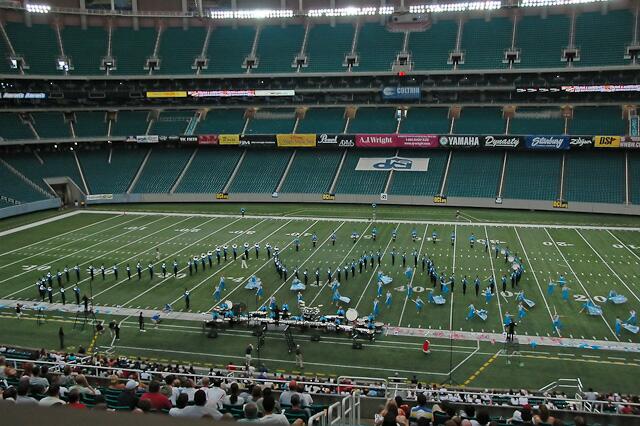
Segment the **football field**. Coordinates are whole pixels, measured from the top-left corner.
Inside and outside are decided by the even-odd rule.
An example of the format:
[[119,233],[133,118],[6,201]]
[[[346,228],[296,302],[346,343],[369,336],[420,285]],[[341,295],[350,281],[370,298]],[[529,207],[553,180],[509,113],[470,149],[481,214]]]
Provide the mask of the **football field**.
[[[604,390],[639,391],[633,378],[640,370],[639,336],[623,328],[616,334],[616,317],[623,321],[640,308],[640,222],[637,218],[463,209],[459,218],[449,208],[387,208],[360,207],[248,205],[245,218],[238,214],[239,206],[184,207],[148,205],[144,206],[115,206],[57,215],[34,216],[32,225],[22,218],[0,222],[2,229],[23,226],[19,231],[0,235],[0,344],[55,349],[60,325],[65,328],[67,350],[76,350],[78,345],[96,351],[206,366],[242,363],[244,346],[257,340],[248,329],[239,326],[222,331],[216,340],[204,337],[201,324],[224,300],[245,304],[249,311],[258,310],[274,295],[279,304],[286,303],[297,316],[297,292],[289,290],[297,268],[301,281],[308,272],[308,285],[302,295],[307,306],[320,306],[323,314],[334,314],[336,309],[327,272],[342,268],[339,291],[362,316],[371,314],[376,297],[380,300],[377,320],[386,324],[386,332],[360,350],[352,350],[350,338],[328,333],[318,342],[311,342],[308,334],[294,334],[304,351],[307,374],[366,376],[384,378],[396,374],[408,378],[414,374],[430,382],[452,381],[472,387],[540,387],[558,378],[581,378],[586,385]],[[107,333],[95,336],[91,327],[74,329],[76,264],[81,272],[77,284],[82,294],[91,295],[100,319],[123,321],[121,341],[113,341]],[[296,368],[281,333],[270,331],[260,357],[268,368],[295,374]],[[515,316],[523,343],[515,355],[509,356],[502,343],[503,321],[507,313]],[[190,316],[167,315],[156,329],[148,321],[146,334],[137,332],[137,311],[159,312],[169,303],[174,313],[191,312]],[[432,260],[439,274],[456,277],[453,291],[443,293],[438,284],[435,289],[421,263],[422,253]],[[49,271],[53,274],[53,305],[41,304],[36,281]],[[288,270],[287,280],[281,279],[264,249],[267,243],[280,249],[280,258]],[[213,263],[190,273],[186,259],[213,250]],[[488,303],[482,293],[476,297],[474,283],[477,276],[484,291],[491,276],[496,278],[496,294]],[[521,289],[535,304],[519,322],[516,295]],[[525,270],[518,288],[511,287],[512,256],[521,259]],[[250,246],[247,267],[242,269],[240,259],[234,261],[231,246],[237,244],[239,255],[245,242]],[[244,288],[251,274],[262,280],[265,295],[258,299],[255,291]],[[570,298],[564,302],[559,285],[549,294],[548,283],[564,275]],[[66,301],[63,307],[55,272],[71,268],[69,283],[63,273]],[[602,308],[602,315],[590,315],[581,311],[588,300]],[[470,305],[487,311],[487,319],[467,318]],[[215,247],[228,245],[228,258],[217,264]],[[377,297],[379,272],[393,279]],[[33,306],[44,306],[46,319],[39,327]],[[212,296],[222,276],[226,285],[219,302]],[[615,304],[607,299],[611,291],[626,297],[626,303]],[[432,354],[424,355],[421,349],[425,336],[432,342]],[[373,254],[374,261],[360,271],[359,258]],[[15,319],[15,303],[25,303],[25,316]],[[541,372],[513,380],[520,368]],[[445,304],[428,303],[428,294],[444,296]],[[561,329],[553,328],[552,316],[560,315]],[[190,291],[190,309],[186,309],[183,293]],[[418,297],[426,303],[419,313],[415,301]],[[461,282],[466,275],[469,284],[464,295]],[[95,279],[89,279],[88,267],[96,268]],[[133,270],[130,281],[125,273],[127,263]],[[507,275],[507,288],[502,292],[502,275]],[[140,280],[136,272],[136,263],[143,265]],[[178,261],[178,275],[173,274],[173,261]],[[387,290],[391,293],[391,305],[385,304]],[[316,285],[315,270],[319,269],[320,285]],[[412,298],[406,297],[409,284],[413,289]],[[99,272],[102,265],[107,269],[104,279]],[[164,261],[167,271],[165,278],[160,267]],[[315,249],[312,244],[312,234],[318,236]],[[409,278],[406,267],[416,268]],[[111,268],[118,266],[117,280]],[[260,245],[259,257],[253,248]]]

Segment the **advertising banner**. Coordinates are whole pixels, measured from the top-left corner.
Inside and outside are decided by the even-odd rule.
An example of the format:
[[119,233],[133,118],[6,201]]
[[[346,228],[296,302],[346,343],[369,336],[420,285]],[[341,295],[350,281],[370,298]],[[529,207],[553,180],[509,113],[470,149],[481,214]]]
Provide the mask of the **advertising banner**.
[[325,200],[330,201],[335,200],[335,195],[330,193],[323,193],[322,196],[322,200]]
[[454,135],[452,136],[440,136],[439,141],[441,147],[452,148],[479,148],[481,145],[481,136],[459,135]]
[[399,147],[406,148],[435,148],[439,147],[439,140],[438,135],[424,134],[400,134],[396,135],[399,143]]
[[570,136],[569,144],[571,149],[585,149],[593,147],[593,136]]
[[533,136],[525,136],[525,144],[528,149],[541,150],[568,150],[570,146],[569,143],[569,136],[560,136],[538,135]]
[[276,137],[278,147],[316,147],[316,134],[277,134]]
[[187,92],[185,91],[147,91],[146,94],[147,98],[186,98],[187,96]]
[[567,202],[563,200],[554,200],[552,203],[552,207],[554,208],[563,209],[567,209],[568,207],[568,202]]
[[486,148],[505,149],[516,149],[524,145],[523,137],[519,136],[493,135],[485,135],[480,137],[481,145]]
[[356,147],[369,148],[435,148],[439,146],[437,135],[421,134],[357,134],[355,140]]
[[429,158],[411,158],[399,157],[379,158],[361,157],[358,161],[355,170],[362,171],[389,171],[394,170],[400,172],[426,172],[428,169]]
[[260,146],[276,146],[276,135],[272,134],[268,134],[258,135],[253,134],[251,135],[240,135],[239,142],[240,146],[247,146],[251,147]]
[[219,134],[218,137],[219,145],[239,145],[240,143],[240,136],[237,134]]
[[188,91],[188,96],[197,98],[212,97],[239,97],[278,96],[295,96],[295,90],[194,90],[192,91]]
[[201,135],[197,136],[197,143],[200,145],[217,145],[219,144],[219,140],[218,135]]
[[446,204],[447,202],[447,197],[443,195],[437,195],[433,197],[433,202],[436,204]]
[[401,86],[393,87],[389,86],[383,88],[381,93],[382,99],[387,100],[419,100],[421,97],[421,91],[419,86],[411,86],[399,87]]
[[594,146],[598,148],[619,148],[621,145],[621,136],[594,136]]
[[221,192],[216,194],[216,199],[220,200],[224,200],[229,199],[229,197],[228,193]]
[[316,135],[316,145],[320,147],[355,147],[355,135],[339,134],[328,134],[325,133]]
[[88,201],[105,200],[112,200],[113,198],[113,194],[90,194],[86,196],[86,200]]
[[623,137],[620,143],[620,148],[625,148],[640,149],[640,137]]
[[157,135],[137,135],[139,136],[135,136],[135,139],[136,143],[158,143],[159,141],[159,136]]

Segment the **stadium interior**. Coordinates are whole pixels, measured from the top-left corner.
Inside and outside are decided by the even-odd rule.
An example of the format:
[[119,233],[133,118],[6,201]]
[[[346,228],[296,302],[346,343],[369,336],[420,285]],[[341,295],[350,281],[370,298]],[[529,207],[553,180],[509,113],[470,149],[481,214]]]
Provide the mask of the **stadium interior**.
[[[320,247],[345,224],[329,229],[339,219],[362,225],[351,245],[340,246],[335,255],[344,264],[359,237],[379,231],[385,255],[400,226],[419,228],[419,252],[436,223],[453,250],[435,254],[439,262],[457,261],[454,240],[464,225],[486,240],[486,247],[520,268],[519,258],[545,272],[573,275],[590,301],[594,301],[581,281],[598,272],[582,268],[583,258],[565,257],[564,248],[582,244],[599,271],[617,279],[632,308],[639,308],[640,214],[640,0],[505,0],[487,1],[353,0],[0,0],[0,359],[0,391],[20,389],[26,360],[63,377],[66,364],[102,392],[81,395],[81,403],[113,411],[150,410],[119,405],[120,392],[134,380],[139,397],[154,377],[178,376],[174,389],[192,388],[205,377],[221,378],[229,395],[236,379],[244,392],[274,382],[275,396],[291,391],[290,378],[304,384],[300,394],[311,393],[317,402],[296,415],[283,403],[287,420],[297,426],[426,425],[640,425],[640,385],[621,394],[589,382],[600,394],[597,400],[578,379],[565,383],[561,366],[552,385],[522,391],[517,376],[487,382],[485,390],[472,383],[506,348],[469,371],[469,380],[452,383],[454,319],[437,324],[451,335],[441,337],[443,377],[410,378],[421,369],[398,360],[404,373],[392,377],[386,359],[400,355],[390,351],[372,358],[382,367],[378,375],[369,365],[346,375],[344,368],[360,363],[358,357],[342,359],[335,377],[319,355],[314,377],[280,363],[274,372],[202,364],[198,371],[139,363],[150,354],[96,342],[98,331],[66,338],[91,350],[82,357],[54,351],[35,331],[32,340],[12,335],[14,303],[38,302],[21,293],[16,278],[32,283],[53,260],[35,258],[26,248],[54,249],[54,242],[40,245],[37,227],[48,226],[41,241],[50,241],[57,219],[66,235],[75,219],[79,229],[110,221],[151,230],[156,220],[198,231],[210,220],[219,220],[220,229],[235,229],[238,212],[254,222],[233,232],[243,236],[265,229],[256,244],[275,240],[282,220],[294,215],[299,230],[282,238],[283,251],[320,221]],[[606,377],[606,368],[618,362],[638,377],[640,345],[635,324],[627,323],[636,333],[621,339],[611,328],[593,331],[593,341],[628,345],[588,368]],[[389,421],[387,399],[398,397],[411,413]],[[219,403],[226,422],[248,417],[242,407]],[[525,247],[538,242],[536,231],[563,264]],[[602,240],[626,252],[614,260],[597,251]],[[496,341],[488,337],[471,342],[484,354],[494,355]],[[564,229],[577,229],[578,238],[566,246],[555,242]],[[114,297],[100,303],[119,308],[144,308]],[[583,357],[580,344],[567,355],[550,348],[547,357]],[[469,272],[469,276],[498,271],[492,262]],[[425,390],[429,415],[413,410]],[[542,299],[545,276],[530,267]],[[59,314],[60,323],[79,321],[66,307]],[[13,277],[8,270],[21,262],[16,253],[24,253],[23,270]],[[246,335],[231,345],[243,359]],[[42,400],[47,392],[31,383],[30,395]],[[42,425],[59,422],[45,413],[34,415]],[[186,367],[202,358],[167,358]],[[546,329],[527,329],[528,337],[550,335]],[[180,316],[168,316],[168,327],[181,327]],[[512,237],[515,254],[498,245]],[[477,408],[465,423],[462,406]],[[423,336],[414,334],[407,346],[422,344]],[[604,321],[618,325],[621,309]],[[109,388],[108,377],[114,374],[121,387]],[[41,311],[34,305],[32,319],[40,324]],[[166,301],[157,299],[145,308],[161,307]],[[549,318],[559,315],[545,300]],[[383,336],[394,335],[387,319]],[[138,258],[151,259],[148,246]],[[135,219],[114,215],[128,210]],[[105,247],[105,257],[117,248]]]

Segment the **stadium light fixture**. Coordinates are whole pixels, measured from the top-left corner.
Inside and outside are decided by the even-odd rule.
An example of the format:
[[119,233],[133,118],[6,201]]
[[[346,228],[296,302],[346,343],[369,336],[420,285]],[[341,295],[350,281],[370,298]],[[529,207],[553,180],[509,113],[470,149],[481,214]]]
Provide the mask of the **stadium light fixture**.
[[38,13],[45,14],[50,12],[51,10],[51,6],[44,4],[26,4],[25,7],[27,12],[34,13]]
[[606,2],[610,0],[523,0],[519,3],[521,7],[540,7],[553,6],[572,5],[592,3],[601,2]]
[[494,10],[500,9],[501,5],[501,1],[476,1],[474,2],[461,2],[437,4],[426,4],[410,6],[409,13],[432,13],[455,12],[471,11]]
[[283,9],[258,9],[254,10],[240,10],[236,11],[220,10],[209,10],[209,16],[214,19],[256,19],[279,18],[290,18],[294,16],[293,10]]

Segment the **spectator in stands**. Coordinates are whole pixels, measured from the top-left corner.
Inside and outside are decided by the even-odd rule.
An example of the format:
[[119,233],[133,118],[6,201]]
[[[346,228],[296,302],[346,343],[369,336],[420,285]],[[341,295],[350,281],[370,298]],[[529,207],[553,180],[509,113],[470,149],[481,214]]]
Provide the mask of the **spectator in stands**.
[[5,357],[1,356],[0,357],[0,380],[6,379],[7,377],[5,370],[9,368],[8,367],[6,364],[6,360]]
[[17,399],[17,391],[15,387],[11,386],[4,390],[2,394],[2,399],[3,401],[15,403]]
[[471,421],[472,425],[473,426],[485,426],[491,421],[490,416],[487,410],[479,410],[476,416],[476,419]]
[[427,405],[427,399],[425,393],[417,393],[417,405],[410,410],[410,421],[416,421],[423,417],[430,421],[432,420],[432,410]]
[[177,398],[180,393],[177,385],[179,382],[173,374],[165,376],[164,380],[165,384],[161,388],[160,392],[168,398],[173,405],[175,405]]
[[59,404],[63,405],[67,403],[59,398],[60,394],[60,385],[53,383],[55,384],[50,385],[47,391],[47,396],[43,398],[39,401],[39,405],[45,407],[49,407],[53,405]]
[[201,418],[204,416],[210,417],[214,420],[219,420],[223,417],[222,413],[215,408],[210,406],[206,406],[207,399],[205,391],[200,389],[195,392],[194,397],[194,401],[195,405],[186,407],[182,410],[181,417]]
[[149,386],[148,391],[141,396],[140,400],[149,400],[151,404],[151,408],[159,411],[164,409],[169,411],[172,407],[172,405],[168,398],[160,393],[160,383],[156,381],[152,381]]
[[132,410],[136,407],[138,402],[138,398],[136,395],[136,390],[139,384],[134,380],[131,379],[126,382],[125,388],[120,394],[117,399],[117,405],[120,407],[128,407]]
[[587,423],[583,416],[577,416],[573,418],[574,426],[587,426]]
[[68,402],[67,406],[70,408],[77,409],[85,409],[86,405],[80,402],[80,392],[77,390],[73,390],[69,392],[68,397]]
[[[263,389],[262,394],[262,398],[259,399],[256,403],[258,407],[258,410],[261,415],[265,415],[265,409],[263,405],[264,399],[268,396],[272,396],[272,391],[271,387],[268,386]],[[275,412],[281,412],[281,407],[278,401],[275,401]]]
[[595,401],[597,400],[599,396],[598,393],[593,391],[593,388],[588,388],[590,389],[586,392],[585,392],[583,396],[585,400],[591,401]]
[[189,399],[190,402],[194,401],[194,396],[196,391],[193,380],[189,379],[187,379],[184,384],[184,385],[180,390],[181,393],[185,393],[188,395]]
[[254,423],[259,420],[258,415],[258,408],[256,402],[249,402],[244,405],[243,409],[244,417],[238,420],[239,423]]
[[308,420],[309,416],[309,412],[301,407],[301,398],[300,394],[294,394],[291,398],[291,407],[286,409],[285,412],[286,413],[292,414],[296,416],[304,416],[305,424]]
[[170,416],[177,417],[181,417],[183,412],[183,409],[187,406],[188,402],[188,395],[184,394],[179,394],[176,401],[176,407],[170,409],[169,414]]
[[249,401],[256,403],[262,396],[262,388],[260,385],[256,384],[252,387],[251,393],[251,397],[250,395]]
[[96,395],[100,393],[97,390],[90,386],[85,376],[79,373],[75,378],[76,384],[69,389],[71,390],[77,390],[83,394],[87,394]]
[[109,383],[108,387],[109,389],[118,390],[123,390],[125,387],[124,383],[121,383],[117,375],[110,375],[109,378]]
[[66,365],[63,370],[63,375],[60,377],[59,382],[61,386],[68,388],[74,385],[75,384],[75,380],[72,374],[72,370],[70,365]]
[[205,377],[203,380],[203,389],[206,382],[207,391],[207,405],[213,407],[222,408],[222,401],[226,395],[225,390],[221,388],[221,380],[217,378],[213,380],[213,387],[208,388],[209,378]]
[[275,400],[271,394],[263,397],[262,402],[263,407],[264,411],[264,416],[258,420],[258,423],[265,424],[272,426],[289,426],[289,422],[287,418],[282,414],[274,413],[275,404]]
[[301,384],[299,384],[297,388],[297,390],[299,394],[301,399],[301,403],[302,407],[307,408],[312,406],[314,401],[309,392],[306,391],[305,385]]
[[23,376],[20,381],[17,387],[17,393],[16,404],[23,404],[27,405],[32,404],[36,405],[38,402],[35,398],[28,396],[29,391],[30,387],[30,380],[28,376]]
[[44,376],[43,378],[41,369],[39,365],[34,365],[32,369],[32,375],[29,381],[31,387],[35,389],[36,388],[41,388],[45,393],[49,386],[49,382]]
[[400,395],[396,395],[394,399],[398,408],[398,410],[399,414],[406,417],[410,410],[408,405],[404,403],[403,399]]
[[538,411],[533,417],[533,423],[536,424],[544,423],[553,424],[555,420],[555,418],[550,415],[548,408],[544,405],[540,405],[538,409]]
[[243,398],[239,396],[239,387],[237,383],[233,382],[230,387],[230,394],[226,396],[223,400],[223,405],[234,406],[242,406],[245,402]]
[[389,399],[386,404],[382,411],[378,414],[376,414],[374,422],[376,425],[385,426],[393,426],[397,424],[404,425],[409,425],[408,421],[404,413],[401,413],[399,409],[395,400]]
[[288,386],[281,394],[279,400],[281,406],[290,406],[291,404],[291,399],[292,395],[296,393],[297,387],[297,383],[295,380],[291,380],[288,385]]
[[142,414],[151,412],[152,408],[152,401],[147,399],[145,400],[140,399],[136,407],[132,412],[138,414]]

